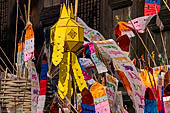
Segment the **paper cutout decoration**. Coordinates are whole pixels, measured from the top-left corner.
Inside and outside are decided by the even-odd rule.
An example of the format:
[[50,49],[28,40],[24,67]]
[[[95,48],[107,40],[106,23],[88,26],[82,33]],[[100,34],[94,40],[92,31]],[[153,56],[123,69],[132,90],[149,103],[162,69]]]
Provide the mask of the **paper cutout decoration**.
[[[140,77],[139,78],[139,74],[136,69],[129,57],[125,54],[124,53],[116,43],[114,40],[110,39],[110,40],[101,41],[97,41],[95,42],[97,47],[102,49],[112,60],[115,66],[116,64],[117,66],[115,68],[117,72],[117,69],[122,71],[124,76],[128,78],[125,80],[129,81],[129,88],[128,93],[132,100],[135,107],[136,112],[143,112],[144,110],[144,94],[145,88]],[[122,76],[122,80],[124,79]]]
[[[87,85],[84,79],[77,57],[75,53],[82,45],[84,41],[84,30],[82,26],[77,23],[74,19],[72,6],[71,4],[71,8],[66,9],[65,3],[64,5],[63,3],[62,9],[59,20],[58,21],[51,29],[51,43],[53,46],[52,62],[56,67],[59,63],[59,75],[58,88],[61,90],[58,90],[58,92],[61,98],[64,99],[64,98],[68,93],[68,95],[72,95],[72,91],[73,91],[70,79],[70,72],[69,74],[71,68],[73,70],[73,74],[78,86],[80,91],[82,91]],[[71,62],[71,66],[70,64]]]
[[103,36],[97,31],[93,29],[88,27],[86,24],[81,18],[77,17],[77,22],[84,27],[84,37],[89,41],[98,41],[105,40]]
[[31,25],[30,23],[26,29],[25,39],[24,54],[24,61],[26,62],[34,58],[34,32],[32,27],[32,23]]
[[[160,0],[145,0],[144,13],[145,16],[157,14],[155,13],[159,13],[160,9]],[[156,12],[156,10],[157,10],[157,11]]]
[[149,88],[147,88],[145,94],[145,105],[144,112],[147,113],[157,113],[157,103],[153,93],[151,89]]
[[115,35],[118,37],[125,35],[126,35],[130,38],[135,36],[135,35],[130,27],[126,26],[129,24],[126,22],[119,21],[117,27],[116,25],[114,32],[115,30]]
[[130,40],[128,36],[126,35],[124,35],[116,39],[116,42],[122,50],[123,51],[129,52]]

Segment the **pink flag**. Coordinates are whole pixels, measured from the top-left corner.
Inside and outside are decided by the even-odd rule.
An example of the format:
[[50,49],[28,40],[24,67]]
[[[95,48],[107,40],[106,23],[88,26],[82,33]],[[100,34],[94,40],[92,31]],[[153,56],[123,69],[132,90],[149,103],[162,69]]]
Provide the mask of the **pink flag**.
[[[143,16],[143,17],[138,17],[138,18],[131,20],[131,22],[129,21],[128,23],[130,23],[127,26],[130,27],[130,28],[135,29],[140,33],[144,33],[145,31],[146,26],[148,25],[149,22],[150,22],[150,20],[153,18],[154,15],[151,15],[151,16]],[[133,25],[131,24],[132,21]],[[134,27],[133,26],[134,25]],[[134,27],[135,27],[135,28]]]

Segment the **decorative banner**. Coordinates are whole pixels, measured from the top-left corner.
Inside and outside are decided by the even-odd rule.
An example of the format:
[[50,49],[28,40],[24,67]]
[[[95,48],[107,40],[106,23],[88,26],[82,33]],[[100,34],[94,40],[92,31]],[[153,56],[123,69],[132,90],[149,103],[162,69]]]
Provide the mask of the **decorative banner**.
[[39,81],[35,66],[33,62],[29,62],[29,66],[31,69],[31,71],[29,71],[29,74],[33,75],[31,77],[31,85],[32,83],[31,90],[31,113],[37,113],[37,107],[38,103],[39,91],[40,87],[39,89]]
[[32,24],[28,25],[28,26],[26,30],[25,39],[24,54],[24,61],[26,62],[34,58],[34,32],[32,26]]
[[103,36],[97,31],[93,29],[92,29],[86,25],[86,24],[83,20],[78,17],[77,18],[77,22],[84,27],[84,36],[87,40],[92,41],[98,41],[105,40]]
[[106,74],[106,84],[107,88],[106,86],[106,91],[108,98],[108,100],[111,112],[112,113],[116,112],[115,104],[118,104],[116,103],[115,102],[116,96],[118,85],[118,80],[107,73]]
[[[144,13],[145,16],[153,15],[157,13],[159,13],[160,9],[160,0],[145,0]],[[156,10],[157,8],[157,12]]]
[[94,45],[91,43],[87,44],[89,45],[90,53],[91,53],[91,57],[96,67],[99,74],[105,72],[107,72],[108,71],[106,67],[103,62],[99,59],[98,58],[95,51]]
[[118,46],[114,40],[110,39],[110,40],[101,41],[97,41],[95,42],[98,47],[103,49],[112,59],[112,61],[113,61],[117,64],[119,69],[124,72],[127,78],[130,83],[131,89],[132,87],[132,92],[130,91],[128,91],[128,93],[130,96],[133,102],[137,113],[142,113],[144,110],[144,98],[145,88],[140,77],[139,78],[139,74],[136,69],[129,57],[124,54],[124,53]]

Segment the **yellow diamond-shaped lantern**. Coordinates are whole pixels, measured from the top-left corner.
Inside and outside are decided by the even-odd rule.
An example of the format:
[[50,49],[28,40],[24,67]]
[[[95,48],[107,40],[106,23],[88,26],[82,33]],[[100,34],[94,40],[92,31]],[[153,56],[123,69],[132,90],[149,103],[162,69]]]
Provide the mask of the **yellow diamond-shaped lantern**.
[[[84,28],[80,25],[74,20],[72,5],[71,4],[71,8],[66,9],[66,7],[64,3],[63,6],[60,17],[57,23],[54,27],[55,27],[55,34],[57,35],[56,37],[60,37],[62,41],[63,39],[65,44],[64,47],[64,51],[68,51],[75,52],[81,47],[84,41]],[[53,42],[55,42],[53,43],[58,42],[58,38],[57,39],[56,41],[55,40],[55,38]]]
[[[72,90],[73,90],[70,79],[70,70],[72,70],[73,74],[80,91],[86,87],[87,89],[87,85],[84,79],[84,77],[82,73],[81,68],[77,59],[77,57],[75,53],[80,47],[84,42],[84,30],[82,26],[77,23],[74,19],[72,6],[72,4],[70,9],[68,6],[67,10],[65,5],[64,3],[62,8],[61,6],[62,11],[61,12],[60,17],[58,21],[51,29],[51,34],[50,32],[51,39],[51,43],[53,46],[53,48],[52,61],[55,66],[59,65],[59,73],[58,88],[60,89],[58,92],[61,98],[62,98],[63,100],[66,95],[70,97],[72,94]],[[75,82],[74,85],[76,85]]]

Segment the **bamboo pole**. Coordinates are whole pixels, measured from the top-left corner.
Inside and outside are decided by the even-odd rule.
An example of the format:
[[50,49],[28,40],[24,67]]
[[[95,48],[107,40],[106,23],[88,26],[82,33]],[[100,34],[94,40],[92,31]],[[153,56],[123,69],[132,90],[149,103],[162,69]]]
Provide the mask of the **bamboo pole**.
[[161,38],[164,50],[165,54],[164,52],[166,60],[168,66],[168,62],[167,51],[166,50],[164,38],[162,32],[160,31]]
[[17,72],[14,66],[9,59],[5,53],[1,46],[0,45],[0,49],[10,64],[15,71]]
[[7,71],[8,69],[10,73],[12,73],[7,65],[1,57],[0,58],[0,59],[6,67],[7,69]]
[[148,33],[155,47],[158,54],[159,56],[160,54],[158,47],[157,47],[152,35],[148,27],[146,27]]
[[75,19],[77,17],[78,7],[78,0],[75,0]]
[[[15,66],[16,52],[16,47],[17,39],[18,25],[18,20],[19,6],[19,0],[17,0],[17,9],[16,22],[16,27],[15,38],[15,42],[14,55],[14,66]],[[13,73],[14,75],[14,70]]]
[[168,10],[170,11],[170,9],[168,5],[165,0],[163,0],[164,3]]

